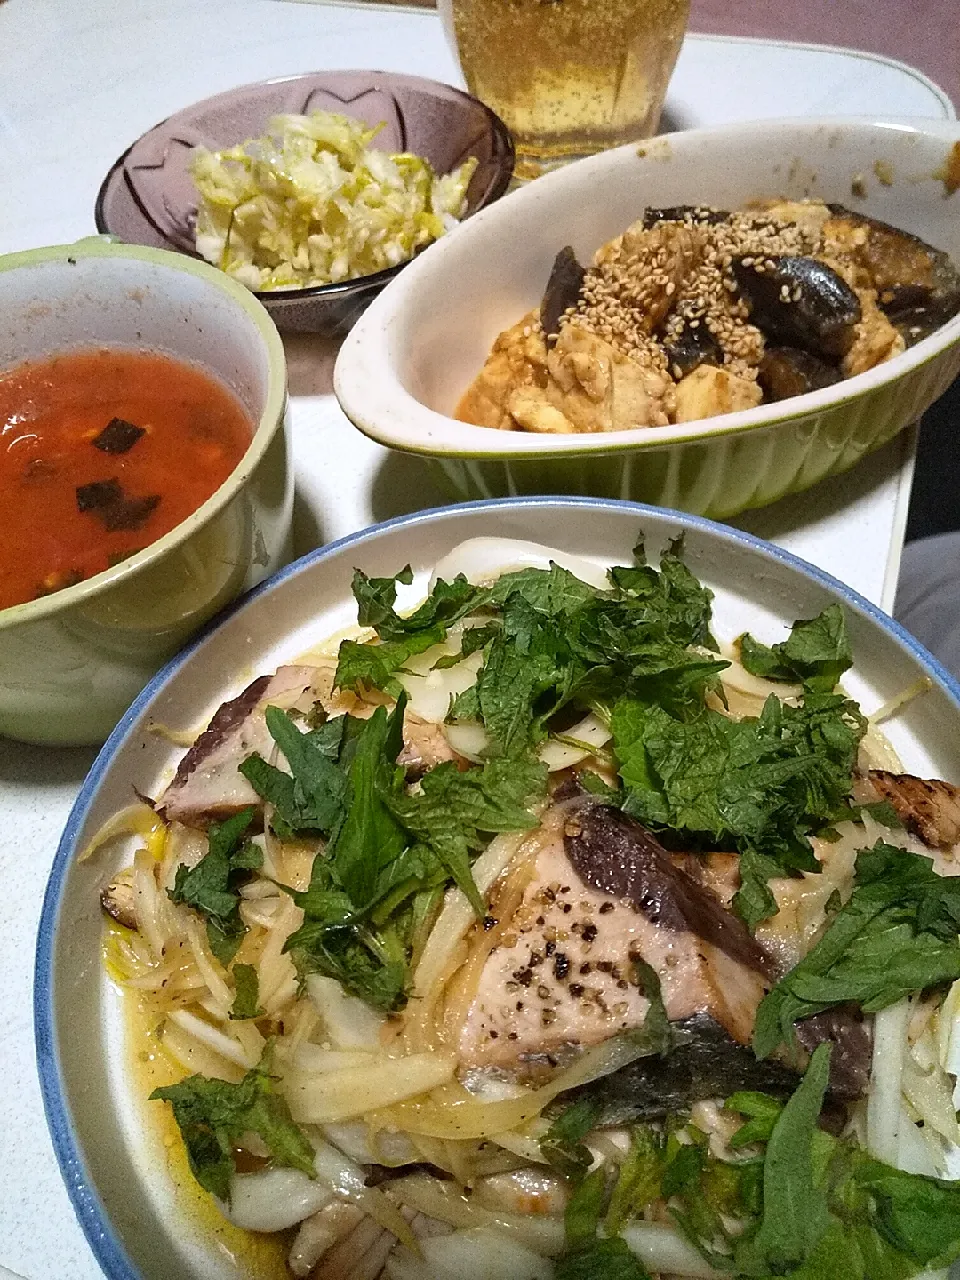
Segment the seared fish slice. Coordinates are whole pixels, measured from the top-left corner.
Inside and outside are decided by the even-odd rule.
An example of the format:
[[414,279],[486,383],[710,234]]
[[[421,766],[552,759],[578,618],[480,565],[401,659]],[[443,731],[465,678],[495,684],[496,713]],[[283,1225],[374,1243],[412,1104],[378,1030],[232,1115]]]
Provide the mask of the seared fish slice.
[[263,676],[254,681],[237,697],[220,706],[207,728],[181,760],[174,778],[160,799],[158,806],[168,821],[177,820],[190,825],[206,825],[212,820],[222,819],[250,805],[260,805],[260,798],[238,769],[241,762],[255,752],[269,758],[274,746],[265,721],[266,707],[282,695],[299,694],[309,687],[316,668],[304,666],[282,666],[273,676]]
[[678,867],[658,844],[645,898],[634,897],[619,879],[586,880],[587,844],[615,860],[617,852],[608,835],[618,822],[647,835],[642,827],[606,806],[558,807],[544,818],[544,838],[520,906],[501,942],[486,959],[460,1039],[461,1058],[466,1066],[520,1066],[542,1055],[599,1043],[622,1031],[642,1025],[649,1005],[637,981],[635,962],[644,961],[657,972],[668,1017],[675,1022],[705,1013],[741,1045],[749,1042],[759,1002],[772,983],[773,963],[737,918],[723,908],[717,896]]
[[[265,712],[269,704],[281,701],[287,707],[303,698],[302,706],[316,700],[333,715],[347,711],[361,719],[372,714],[374,705],[358,701],[350,695],[332,691],[333,669],[329,666],[290,665],[279,668],[274,675],[259,677],[237,697],[221,705],[208,726],[180,762],[175,776],[157,804],[165,818],[200,827],[252,805],[260,807],[260,798],[238,769],[241,763],[254,752],[270,760],[275,747],[266,725]],[[418,777],[440,762],[457,759],[440,727],[407,711],[403,728],[404,748],[398,760],[412,777]],[[276,767],[286,768],[282,755]]]
[[870,770],[868,777],[881,798],[889,802],[908,831],[916,835],[930,848],[945,849],[960,842],[960,787],[940,780],[926,780],[907,774],[899,774],[878,770]]

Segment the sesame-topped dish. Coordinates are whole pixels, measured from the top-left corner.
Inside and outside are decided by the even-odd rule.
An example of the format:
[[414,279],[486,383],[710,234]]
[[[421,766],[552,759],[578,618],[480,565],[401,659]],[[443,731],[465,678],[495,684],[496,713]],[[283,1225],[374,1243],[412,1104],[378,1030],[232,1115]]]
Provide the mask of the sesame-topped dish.
[[461,421],[502,430],[557,434],[608,432],[689,422],[780,401],[823,388],[872,369],[927,336],[960,311],[960,273],[948,255],[915,236],[879,220],[821,200],[764,199],[731,213],[703,205],[648,209],[620,235],[602,246],[585,269],[569,245],[558,253],[540,305],[498,336],[483,368],[457,406]]
[[[382,445],[427,457],[460,495],[571,493],[631,498],[726,519],[842,473],[916,421],[960,373],[960,294],[960,195],[948,181],[958,126],[840,118],[773,120],[686,130],[594,156],[547,174],[444,237],[407,267],[347,338],[338,357],[333,383],[343,411],[359,430]],[[590,319],[600,297],[616,287],[624,300],[606,334]],[[650,295],[634,316],[625,302],[647,289]],[[774,260],[777,272],[757,271]]]

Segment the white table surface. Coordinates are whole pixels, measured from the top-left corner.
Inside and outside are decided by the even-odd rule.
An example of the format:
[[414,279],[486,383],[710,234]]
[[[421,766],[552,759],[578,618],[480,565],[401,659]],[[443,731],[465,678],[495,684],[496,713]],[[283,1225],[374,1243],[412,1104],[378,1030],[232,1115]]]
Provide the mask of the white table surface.
[[[460,82],[435,14],[421,11],[263,0],[7,0],[0,2],[0,252],[69,241],[94,231],[92,209],[99,182],[112,161],[139,134],[180,106],[241,83],[323,67],[369,66]],[[49,751],[0,742],[0,972],[4,980],[4,1016],[0,1021],[0,1280],[95,1280],[101,1273],[74,1219],[49,1143],[34,1071],[31,999],[34,935],[48,869],[71,803],[95,753],[89,750]],[[684,46],[668,99],[664,125],[676,128],[754,117],[805,114],[874,114],[941,118],[954,116],[949,99],[918,72],[877,57],[806,46],[693,36]],[[417,459],[390,454],[352,431],[329,392],[336,344],[300,337],[288,343],[298,495],[295,534],[299,552],[388,516],[444,502]],[[895,585],[913,462],[913,434],[908,432],[844,476],[736,521],[842,577],[872,599],[889,607]]]

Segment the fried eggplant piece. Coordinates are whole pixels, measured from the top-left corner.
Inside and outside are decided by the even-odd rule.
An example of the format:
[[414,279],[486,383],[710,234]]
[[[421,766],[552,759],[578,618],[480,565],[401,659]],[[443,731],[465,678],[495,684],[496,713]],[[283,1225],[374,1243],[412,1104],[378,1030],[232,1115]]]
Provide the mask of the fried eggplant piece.
[[839,1100],[852,1101],[865,1095],[869,1086],[872,1057],[872,1036],[855,1006],[836,1006],[795,1024],[797,1041],[811,1054],[820,1043],[828,1042],[833,1046],[830,1065],[829,1086],[831,1094]]
[[841,380],[841,374],[838,368],[808,351],[795,347],[767,347],[758,370],[758,380],[767,401],[775,402],[801,395],[832,385]]
[[960,311],[960,272],[947,253],[930,245],[917,236],[879,220],[850,210],[839,204],[830,204],[831,220],[825,226],[825,233],[841,240],[877,292],[879,305],[909,345],[927,336]]
[[134,931],[138,928],[133,882],[121,876],[112,881],[102,889],[100,896],[101,907],[111,918],[124,927]]
[[734,260],[732,270],[740,293],[749,306],[751,322],[777,344],[801,348],[827,360],[835,360],[844,356],[855,341],[857,324],[861,318],[861,304],[857,295],[836,272],[815,258],[777,256],[758,260],[747,258]]
[[548,348],[555,344],[561,319],[568,308],[575,307],[578,303],[586,271],[577,259],[572,247],[566,245],[556,256],[540,307],[540,323]]
[[723,363],[724,352],[718,340],[706,324],[702,322],[694,329],[686,323],[678,334],[668,342],[664,343],[664,349],[669,369],[678,380],[704,364],[719,366]]

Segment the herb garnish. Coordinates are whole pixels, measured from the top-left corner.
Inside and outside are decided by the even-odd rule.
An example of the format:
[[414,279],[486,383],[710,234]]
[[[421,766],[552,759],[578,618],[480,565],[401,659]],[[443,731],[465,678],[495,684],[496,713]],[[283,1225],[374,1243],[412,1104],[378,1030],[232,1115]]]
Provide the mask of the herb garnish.
[[247,1020],[261,1018],[265,1012],[259,1007],[259,981],[256,966],[245,964],[235,964],[231,970],[235,985],[235,998],[229,1015],[232,1020]]
[[[242,774],[275,809],[273,826],[281,836],[320,834],[328,838],[325,849],[315,858],[308,890],[292,895],[305,914],[304,923],[285,944],[302,972],[318,971],[341,981],[348,990],[378,1008],[392,1010],[404,1005],[413,935],[428,904],[450,878],[466,893],[479,916],[485,911],[471,873],[471,862],[493,833],[530,829],[537,823],[529,808],[546,790],[546,769],[534,760],[495,761],[462,772],[451,762],[430,770],[416,790],[409,790],[396,760],[401,748],[406,698],[402,691],[391,713],[379,706],[367,720],[343,715],[304,733],[284,711],[271,706],[266,713],[267,725],[290,770],[289,774],[254,754],[241,765]],[[390,591],[365,578],[365,590],[385,608]]]
[[801,683],[809,690],[828,693],[832,691],[845,671],[852,665],[853,657],[842,608],[839,604],[832,604],[815,618],[795,621],[787,640],[769,647],[759,642],[746,632],[739,640],[740,659],[746,671],[768,680]]
[[240,887],[250,874],[262,866],[263,857],[260,849],[245,837],[254,815],[254,809],[250,806],[224,822],[210,824],[208,835],[208,851],[194,867],[178,866],[174,886],[168,893],[172,901],[192,908],[205,917],[208,941],[213,953],[224,966],[228,965],[238,950],[247,929],[240,916]]
[[782,1042],[792,1044],[794,1023],[833,1006],[853,1000],[867,1013],[875,1013],[907,995],[960,977],[960,879],[938,876],[930,859],[880,842],[871,849],[863,850],[857,855],[854,890],[814,947],[763,1000],[757,1014],[753,1042],[758,1057],[767,1057]]
[[759,716],[734,720],[705,705],[694,717],[677,718],[662,707],[633,698],[620,699],[614,710],[612,725],[620,772],[628,792],[624,808],[655,830],[669,829],[715,848],[733,847],[741,851],[741,888],[734,905],[751,927],[777,909],[765,881],[793,870],[819,870],[808,836],[847,815],[852,773],[865,723],[856,705],[839,694],[809,693],[798,707],[787,705],[771,694]]
[[229,1201],[231,1179],[235,1171],[234,1150],[245,1133],[254,1133],[267,1145],[274,1163],[298,1169],[315,1178],[313,1147],[292,1119],[286,1102],[276,1091],[267,1065],[262,1061],[237,1084],[193,1074],[177,1084],[155,1089],[149,1099],[169,1101],[186,1147],[191,1170],[201,1186],[222,1200]]
[[831,1046],[821,1045],[815,1052],[802,1082],[786,1104],[756,1092],[735,1094],[726,1101],[726,1110],[746,1116],[746,1122],[730,1144],[738,1154],[731,1161],[713,1156],[707,1135],[688,1122],[665,1128],[641,1125],[633,1129],[631,1148],[613,1180],[603,1165],[581,1176],[566,1213],[567,1249],[557,1263],[557,1275],[565,1280],[607,1280],[608,1275],[633,1280],[646,1274],[617,1233],[656,1202],[665,1201],[670,1215],[705,1260],[719,1272],[754,1277],[788,1276],[798,1280],[832,1280],[840,1274],[855,1280],[904,1280],[929,1268],[945,1266],[960,1256],[960,1183],[902,1172],[874,1159],[850,1138],[838,1139],[818,1126],[828,1080]]

